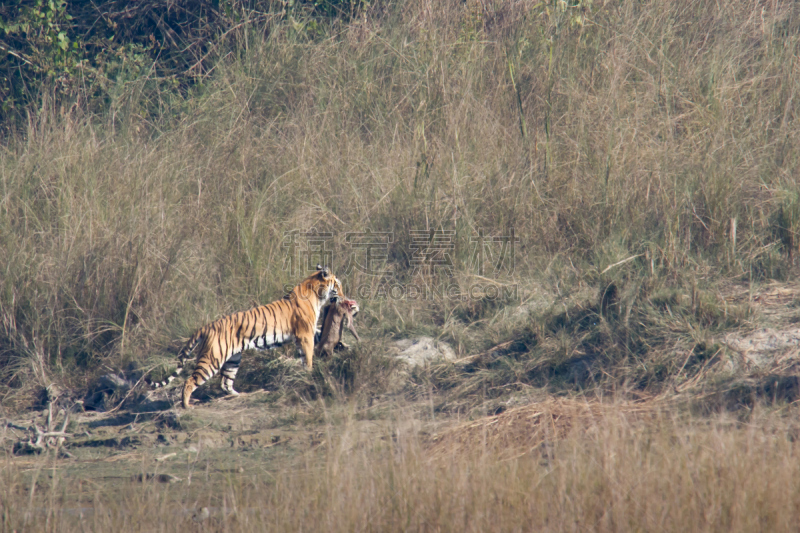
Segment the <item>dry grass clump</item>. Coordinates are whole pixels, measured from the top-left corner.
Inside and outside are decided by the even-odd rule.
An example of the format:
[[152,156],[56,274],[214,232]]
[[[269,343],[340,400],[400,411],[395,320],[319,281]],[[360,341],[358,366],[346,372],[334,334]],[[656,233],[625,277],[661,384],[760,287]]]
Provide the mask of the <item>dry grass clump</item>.
[[[572,302],[563,301],[538,312],[531,312],[528,318],[494,339],[474,339],[481,333],[463,331],[455,333],[460,341],[481,347],[479,352],[452,362],[440,362],[412,373],[412,390],[437,390],[437,410],[450,413],[482,412],[486,409],[503,409],[509,399],[543,388],[550,393],[578,392],[594,394],[625,393],[636,397],[678,393],[696,397],[701,392],[709,401],[714,390],[720,392],[732,387],[731,380],[741,368],[730,362],[731,355],[719,341],[722,332],[753,327],[754,311],[747,301],[729,301],[714,287],[702,290],[691,284],[685,285],[651,278],[643,279],[631,271],[617,274],[615,281],[606,279],[602,289],[591,299],[574,298]],[[765,395],[760,391],[740,403],[733,396],[727,405],[735,408],[752,404],[752,400]],[[786,394],[768,396],[769,400],[794,401],[790,391]],[[490,321],[499,320],[498,314],[491,312]]]
[[[497,4],[445,2],[384,5],[365,18],[311,36],[288,21],[273,24],[269,33],[246,31],[189,99],[151,93],[112,104],[109,117],[53,109],[45,100],[22,133],[5,139],[0,154],[0,376],[4,403],[31,404],[32,388],[56,381],[78,391],[103,367],[150,366],[161,361],[169,344],[223,314],[280,297],[302,274],[286,271],[285,233],[315,229],[332,233],[333,268],[341,273],[353,251],[345,240],[346,231],[393,232],[386,256],[392,283],[414,281],[412,229],[454,231],[453,272],[459,283],[481,277],[526,288],[535,280],[559,295],[605,284],[600,272],[626,258],[633,277],[662,279],[677,285],[722,273],[749,278],[781,277],[791,269],[800,223],[798,136],[796,58],[800,49],[800,11],[793,3],[694,2]],[[452,302],[402,301],[361,296],[364,317],[380,317],[381,331],[405,333],[421,327],[456,336],[481,318]],[[492,264],[474,265],[470,240],[482,229],[490,236],[508,235],[512,227],[519,239],[512,268],[495,272]],[[350,288],[379,285],[381,279],[354,270],[344,276]],[[463,334],[462,356],[483,349]]]
[[430,447],[433,454],[446,455],[456,453],[460,454],[483,453],[489,450],[503,460],[538,451],[547,452],[546,448],[574,433],[590,430],[602,419],[619,417],[629,424],[653,423],[661,411],[666,411],[667,403],[662,399],[650,399],[646,401],[609,403],[596,400],[581,400],[566,398],[550,398],[541,402],[504,409],[498,409],[498,413],[457,424],[432,437]]
[[266,354],[255,353],[242,363],[240,374],[236,377],[243,384],[238,388],[242,392],[263,389],[277,393],[289,400],[327,398],[338,400],[344,400],[349,397],[358,398],[369,397],[387,390],[397,378],[396,372],[400,366],[399,362],[385,354],[378,343],[370,342],[339,352],[330,357],[315,359],[312,373],[307,372],[300,359],[294,358],[294,347],[284,350],[289,353],[270,352]]
[[[109,490],[65,477],[51,460],[39,459],[23,468],[8,459],[0,473],[4,529],[75,530],[175,531],[191,527],[244,531],[322,529],[329,531],[526,531],[713,530],[736,531],[794,531],[798,517],[797,500],[800,495],[796,414],[757,411],[744,423],[725,417],[685,419],[653,406],[622,406],[555,402],[529,408],[527,413],[540,412],[540,417],[521,416],[496,431],[475,427],[470,438],[432,444],[419,434],[420,422],[402,417],[385,437],[365,444],[352,429],[331,430],[329,444],[293,461],[275,474],[254,470],[203,483],[203,470],[188,464],[186,472],[173,471],[179,479],[192,478],[191,486],[119,481]],[[538,447],[523,437],[526,428],[535,436],[539,420],[558,421],[560,431],[545,432]],[[153,468],[155,463],[144,460],[142,468]]]

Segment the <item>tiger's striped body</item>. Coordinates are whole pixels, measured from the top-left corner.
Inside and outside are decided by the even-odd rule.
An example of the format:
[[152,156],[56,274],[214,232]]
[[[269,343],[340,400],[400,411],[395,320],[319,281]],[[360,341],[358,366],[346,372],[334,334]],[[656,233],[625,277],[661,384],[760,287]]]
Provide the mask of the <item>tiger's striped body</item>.
[[178,369],[163,382],[152,384],[154,388],[165,386],[181,373],[186,359],[196,346],[200,346],[195,370],[185,382],[182,395],[182,406],[189,409],[189,400],[194,390],[220,372],[222,376],[221,387],[227,393],[233,395],[239,394],[233,389],[233,383],[239,367],[242,351],[249,349],[272,349],[294,339],[298,349],[305,357],[308,371],[312,369],[314,350],[314,337],[321,308],[331,299],[343,296],[340,281],[326,268],[322,269],[308,277],[280,300],[221,318],[207,325],[195,332],[180,352]]

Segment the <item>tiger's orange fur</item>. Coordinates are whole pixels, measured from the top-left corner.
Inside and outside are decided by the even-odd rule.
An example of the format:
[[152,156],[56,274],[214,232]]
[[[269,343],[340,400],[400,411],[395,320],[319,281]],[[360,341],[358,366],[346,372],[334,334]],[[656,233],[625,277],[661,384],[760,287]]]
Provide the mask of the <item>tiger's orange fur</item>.
[[182,406],[189,409],[189,400],[194,390],[218,373],[222,373],[221,388],[230,395],[239,395],[232,387],[241,359],[241,353],[248,349],[271,349],[291,340],[295,340],[298,350],[305,356],[307,369],[311,371],[314,352],[314,337],[321,308],[330,300],[343,297],[341,283],[326,267],[321,269],[304,280],[280,300],[221,318],[207,325],[195,332],[180,352],[178,369],[164,381],[152,384],[154,388],[165,386],[182,372],[185,360],[198,344],[200,345],[195,371],[185,382],[182,393]]

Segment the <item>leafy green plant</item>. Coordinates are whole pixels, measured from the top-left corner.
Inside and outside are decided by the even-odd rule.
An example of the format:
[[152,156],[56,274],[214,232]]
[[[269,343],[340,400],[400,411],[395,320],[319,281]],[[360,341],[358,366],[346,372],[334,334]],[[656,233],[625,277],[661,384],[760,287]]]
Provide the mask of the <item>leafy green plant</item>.
[[66,0],[34,0],[0,8],[0,33],[3,37],[0,46],[3,57],[0,61],[0,74],[3,82],[0,86],[0,99],[2,103],[0,118],[28,102],[31,95],[36,94],[41,84],[51,85],[59,92],[66,91],[73,82],[83,56],[80,42],[69,37],[73,17],[68,13]]

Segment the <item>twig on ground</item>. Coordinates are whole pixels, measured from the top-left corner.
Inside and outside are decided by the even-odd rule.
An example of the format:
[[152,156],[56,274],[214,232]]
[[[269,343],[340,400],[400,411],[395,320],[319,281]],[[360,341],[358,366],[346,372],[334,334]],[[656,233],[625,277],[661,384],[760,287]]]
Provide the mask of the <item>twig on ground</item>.
[[51,449],[55,449],[63,457],[71,458],[71,454],[61,449],[67,438],[72,436],[72,434],[65,432],[69,422],[69,414],[68,410],[64,410],[65,415],[60,430],[54,430],[53,425],[54,421],[53,412],[53,402],[48,402],[48,410],[46,426],[42,429],[32,420],[32,426],[26,429],[30,432],[30,437],[26,440],[22,439],[16,444],[14,448],[17,452],[30,453],[41,453],[46,452]]

